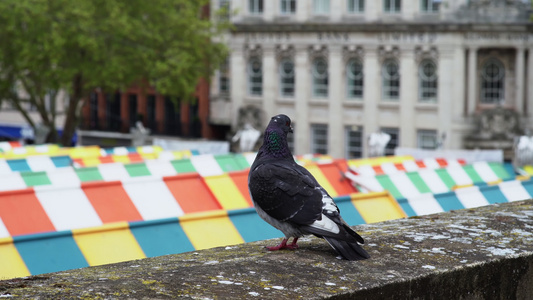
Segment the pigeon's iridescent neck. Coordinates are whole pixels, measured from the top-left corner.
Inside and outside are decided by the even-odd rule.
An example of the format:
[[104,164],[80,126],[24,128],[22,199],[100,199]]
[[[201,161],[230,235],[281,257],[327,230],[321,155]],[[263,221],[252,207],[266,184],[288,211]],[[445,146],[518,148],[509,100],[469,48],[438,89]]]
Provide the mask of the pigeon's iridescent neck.
[[266,129],[264,137],[263,149],[266,155],[279,158],[284,157],[292,157],[290,150],[287,143],[286,134],[277,130],[270,130]]

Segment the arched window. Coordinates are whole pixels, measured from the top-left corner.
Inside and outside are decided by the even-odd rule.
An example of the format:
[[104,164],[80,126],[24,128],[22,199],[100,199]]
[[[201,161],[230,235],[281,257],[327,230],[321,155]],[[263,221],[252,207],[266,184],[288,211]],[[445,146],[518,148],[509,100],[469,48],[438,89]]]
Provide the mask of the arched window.
[[291,59],[286,58],[281,61],[279,68],[280,76],[280,90],[281,96],[286,97],[293,97],[295,88],[294,85],[295,79],[294,64]]
[[503,65],[498,59],[492,58],[487,61],[483,66],[481,70],[481,103],[486,104],[498,104],[504,100],[504,88],[505,70]]
[[346,70],[347,90],[347,98],[363,98],[363,65],[359,59],[350,59],[347,64]]
[[328,64],[324,58],[318,58],[314,60],[312,68],[313,84],[312,86],[313,90],[313,96],[321,98],[328,96]]
[[382,70],[383,86],[383,99],[388,100],[395,100],[399,99],[400,80],[399,67],[398,63],[393,59],[387,59],[383,64]]
[[248,91],[250,95],[262,96],[262,63],[260,59],[256,57],[254,57],[249,60],[248,67]]
[[437,69],[436,65],[431,59],[425,59],[420,63],[418,72],[419,84],[419,102],[436,102],[437,98]]

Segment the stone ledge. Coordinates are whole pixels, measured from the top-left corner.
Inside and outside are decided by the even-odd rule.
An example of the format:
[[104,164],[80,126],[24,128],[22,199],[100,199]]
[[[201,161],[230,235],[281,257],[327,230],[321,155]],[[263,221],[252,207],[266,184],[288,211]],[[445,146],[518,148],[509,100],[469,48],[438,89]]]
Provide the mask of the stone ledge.
[[327,298],[336,299],[377,299],[381,298],[414,299],[420,298],[471,299],[503,298],[526,299],[533,294],[533,200],[502,204],[359,226],[355,228],[368,241],[365,247],[372,256],[370,260],[353,262],[336,259],[334,253],[324,241],[313,237],[302,238],[299,251],[266,252],[263,247],[280,241],[271,240],[113,264],[10,280],[0,281],[0,297],[52,299],[95,298],[110,299],[145,299],[182,298],[205,299],[279,299],[292,298],[315,299]]

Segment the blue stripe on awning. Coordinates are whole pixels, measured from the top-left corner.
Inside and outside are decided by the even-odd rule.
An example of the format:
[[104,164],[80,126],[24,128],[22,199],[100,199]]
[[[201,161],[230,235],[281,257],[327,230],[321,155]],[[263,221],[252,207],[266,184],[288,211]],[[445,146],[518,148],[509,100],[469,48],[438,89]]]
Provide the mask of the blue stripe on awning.
[[61,270],[75,269],[89,266],[89,265],[73,238],[70,230],[69,231],[55,232],[40,234],[22,236],[13,238],[14,243],[24,262],[32,275],[54,272]]
[[131,231],[141,248],[147,257],[152,257],[171,254],[193,251],[196,250],[181,227],[177,218],[167,218],[169,219],[152,220],[148,221],[130,222],[129,225]]

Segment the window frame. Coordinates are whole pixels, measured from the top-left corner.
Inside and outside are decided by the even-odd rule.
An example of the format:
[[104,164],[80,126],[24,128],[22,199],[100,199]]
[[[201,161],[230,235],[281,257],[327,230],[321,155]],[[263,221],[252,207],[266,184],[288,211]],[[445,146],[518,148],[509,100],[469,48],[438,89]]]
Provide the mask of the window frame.
[[[417,148],[422,149],[429,150],[433,150],[437,149],[439,145],[437,144],[439,143],[438,138],[438,132],[435,130],[420,129],[422,130],[417,130]],[[433,139],[433,145],[428,147],[424,145],[427,142],[423,140],[426,138],[430,138]]]
[[365,9],[365,0],[347,0],[346,3],[347,4],[346,8],[347,10],[346,11],[350,14],[357,14],[364,13]]
[[441,1],[429,0],[420,0],[420,11],[424,13],[438,13],[440,9],[440,5],[443,3]]
[[[346,80],[346,95],[347,99],[362,99],[364,95],[364,66],[362,62],[359,58],[350,58],[346,64],[346,74],[345,72]],[[351,66],[356,63],[360,65],[360,74],[353,74]],[[357,90],[360,92],[360,95],[355,95]]]
[[[253,57],[249,58],[247,67],[248,83],[248,95],[253,96],[262,96],[263,92],[263,76],[262,61],[260,57]],[[259,65],[259,72],[255,72],[253,69],[253,63],[258,61]],[[256,90],[258,91],[253,91]]]
[[[438,95],[438,69],[437,65],[434,60],[430,59],[424,59],[419,63],[418,74],[418,82],[419,102],[424,103],[436,103]],[[430,63],[434,68],[433,70],[434,74],[428,77],[425,72],[425,66],[429,65]],[[433,94],[430,96],[426,96],[426,94]]]
[[[480,73],[480,103],[484,105],[495,105],[503,103],[505,100],[505,78],[506,72],[504,64],[497,58],[491,57],[485,61],[481,68]],[[499,66],[499,72],[498,76],[499,78],[488,80],[487,67],[492,64]],[[493,95],[497,93],[499,95],[498,100],[492,96],[487,98],[487,93],[491,94]]]
[[280,0],[280,14],[285,15],[294,15],[296,12],[297,5],[296,0]]
[[401,0],[383,0],[383,11],[386,13],[394,14],[395,13],[400,13],[401,11],[402,5]]
[[312,6],[313,14],[316,15],[329,15],[331,11],[331,5],[330,0],[313,0]]
[[[345,158],[347,159],[362,158],[364,153],[364,130],[362,126],[351,125],[345,127]],[[357,153],[360,155],[352,155],[352,153]],[[350,134],[355,134],[359,136],[353,136]],[[352,145],[352,143],[355,144],[356,145]]]
[[394,151],[396,147],[399,147],[400,143],[400,132],[399,128],[386,127],[380,129],[381,132],[386,133],[390,135],[390,139],[388,143],[385,148],[384,153],[385,156],[390,155],[395,155]]
[[[279,92],[281,97],[288,98],[293,98],[295,94],[295,66],[294,61],[290,58],[286,57],[282,58],[279,64]],[[289,73],[285,73],[284,63],[290,63],[292,66],[292,71]],[[286,90],[292,90],[292,92],[287,93]]]
[[263,0],[248,0],[248,13],[252,15],[260,15],[262,14],[264,9],[264,5]]
[[[318,57],[313,60],[312,66],[311,78],[312,76],[312,96],[315,98],[327,98],[329,94],[329,70],[328,61],[323,57]],[[318,62],[323,62],[325,66],[325,70],[323,74],[318,73],[317,66]]]
[[[328,154],[328,128],[327,124],[311,124],[311,154]],[[324,132],[316,132],[320,130]]]
[[[399,62],[395,59],[389,58],[384,61],[382,65],[381,76],[382,74],[382,99],[388,101],[399,101],[400,97],[401,79],[400,72],[400,67]],[[396,65],[396,74],[391,75],[388,71],[388,66],[392,64]],[[392,95],[392,93],[396,93],[396,95]]]

